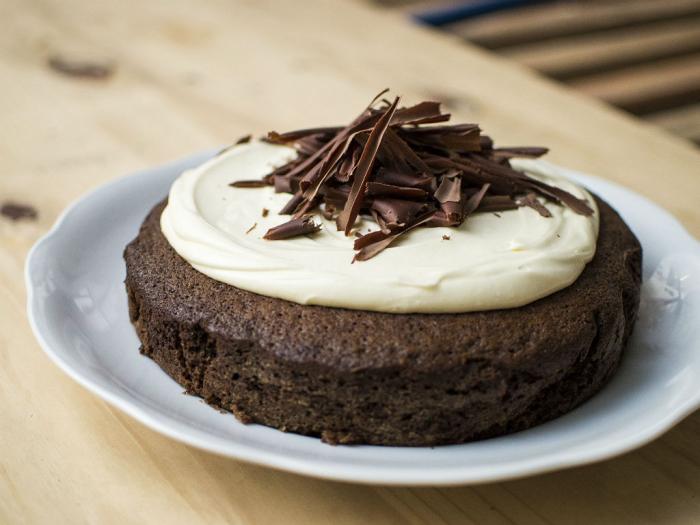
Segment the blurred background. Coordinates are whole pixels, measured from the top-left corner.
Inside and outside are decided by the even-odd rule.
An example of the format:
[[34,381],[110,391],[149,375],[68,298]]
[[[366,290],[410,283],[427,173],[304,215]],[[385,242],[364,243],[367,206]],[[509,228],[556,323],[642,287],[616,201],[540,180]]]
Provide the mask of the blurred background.
[[549,77],[656,124],[700,146],[700,0],[560,0],[556,1],[498,0],[441,1],[437,0],[373,0],[374,4],[386,9],[404,13],[413,22],[428,25],[487,49],[534,69]]

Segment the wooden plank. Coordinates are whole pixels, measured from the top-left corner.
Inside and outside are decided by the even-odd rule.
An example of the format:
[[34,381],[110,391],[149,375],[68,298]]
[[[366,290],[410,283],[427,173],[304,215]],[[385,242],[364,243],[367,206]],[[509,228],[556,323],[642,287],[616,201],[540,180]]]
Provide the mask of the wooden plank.
[[700,145],[700,103],[672,110],[649,114],[645,118],[651,122],[665,129],[671,133],[681,136]]
[[690,17],[686,19],[646,25],[613,31],[569,37],[564,37],[537,43],[501,49],[502,54],[557,79],[568,79],[611,70],[632,65],[638,65],[666,58],[672,58],[687,54],[700,52],[700,17]]
[[700,100],[700,54],[658,62],[578,79],[571,82],[571,86],[587,94],[598,98],[633,113],[642,114],[680,106]]
[[700,0],[638,0],[634,1],[617,0],[613,1],[563,1],[555,3],[544,3],[525,8],[510,10],[452,24],[444,27],[452,32],[470,41],[488,48],[494,49],[574,35],[608,30],[667,20],[676,20],[700,14]]
[[[323,524],[410,523],[546,524],[572,522],[695,524],[700,517],[699,414],[691,416],[668,435],[637,452],[600,464],[512,482],[449,489],[369,487],[320,481],[231,461],[184,446],[150,431],[83,390],[52,365],[37,346],[25,320],[22,269],[27,250],[71,200],[103,181],[231,140],[245,133],[345,121],[380,89],[388,85],[412,102],[426,97],[444,99],[458,120],[478,121],[503,144],[530,143],[552,146],[551,160],[622,183],[667,207],[696,235],[700,235],[698,152],[685,142],[534,75],[517,66],[444,35],[407,24],[404,18],[357,3],[309,0],[305,2],[161,0],[152,2],[93,0],[0,0],[5,19],[0,38],[1,125],[0,130],[0,199],[11,198],[37,207],[40,217],[34,222],[0,221],[0,523],[247,523]],[[48,57],[55,54],[112,61],[116,67],[114,75],[99,81],[67,77],[45,67]],[[664,174],[664,191],[659,191],[659,174]]]

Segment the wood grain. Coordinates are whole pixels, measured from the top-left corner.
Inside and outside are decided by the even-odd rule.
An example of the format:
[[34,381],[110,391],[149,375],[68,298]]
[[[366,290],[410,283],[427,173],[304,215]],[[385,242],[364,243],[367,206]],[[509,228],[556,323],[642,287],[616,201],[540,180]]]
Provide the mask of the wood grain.
[[498,48],[523,44],[527,43],[619,29],[670,20],[681,20],[700,14],[700,0],[577,0],[573,1],[546,2],[503,12],[498,12],[482,17],[456,22],[448,27],[451,31],[475,43],[490,48]]
[[689,106],[651,114],[645,117],[650,121],[674,134],[686,137],[700,146],[700,103]]
[[550,40],[500,50],[504,55],[556,79],[568,79],[661,60],[700,52],[700,16],[666,22],[662,22],[609,32],[596,33],[559,39],[554,42]]
[[[504,144],[529,143],[551,145],[553,160],[625,184],[671,210],[696,236],[700,234],[700,211],[695,202],[700,192],[700,155],[688,143],[550,83],[520,67],[436,33],[410,26],[401,18],[359,3],[312,0],[305,2],[164,0],[151,2],[92,0],[0,0],[4,31],[0,31],[0,115],[0,198],[32,205],[40,212],[36,221],[0,222],[0,523],[435,523],[527,523],[697,523],[700,518],[700,417],[696,413],[664,437],[638,451],[604,463],[511,482],[448,489],[371,487],[315,480],[216,457],[166,439],[117,412],[64,376],[40,351],[27,325],[22,270],[26,251],[70,201],[100,182],[228,141],[245,133],[345,121],[378,90],[388,85],[411,100],[433,97],[444,99],[459,119],[477,120]],[[102,79],[68,77],[46,67],[53,55],[115,64],[113,75]]]
[[584,78],[573,80],[570,85],[587,94],[603,100],[628,111],[638,114],[643,114],[673,108],[700,100],[700,52],[692,55],[631,67],[616,71],[588,76]]
[[[674,112],[678,115],[700,101],[700,80],[697,75],[700,64],[700,0],[667,0],[662,2],[651,0],[563,0],[556,2],[537,2],[532,5],[503,10],[445,25],[444,29],[475,43],[497,51],[505,56],[555,79],[567,82],[572,86],[641,117],[656,112]],[[681,125],[666,128],[696,143],[692,127]]]

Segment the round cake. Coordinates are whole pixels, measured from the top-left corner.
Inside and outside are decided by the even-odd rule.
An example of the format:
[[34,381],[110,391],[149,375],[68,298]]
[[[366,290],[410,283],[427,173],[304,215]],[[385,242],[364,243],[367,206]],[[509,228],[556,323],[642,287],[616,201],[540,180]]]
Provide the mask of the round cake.
[[[142,343],[141,351],[188,391],[211,405],[234,413],[242,422],[254,422],[290,432],[319,437],[329,443],[421,446],[459,443],[523,430],[568,412],[595,394],[615,372],[637,316],[641,275],[641,248],[632,231],[609,205],[597,197],[590,198],[596,204],[594,248],[571,277],[560,278],[555,291],[527,291],[528,301],[519,290],[529,290],[527,274],[504,283],[511,302],[500,303],[504,295],[497,287],[482,310],[472,297],[460,302],[460,293],[449,293],[421,283],[411,297],[430,298],[422,302],[400,294],[397,302],[382,302],[381,298],[394,289],[357,292],[347,308],[336,293],[322,294],[329,284],[297,301],[311,277],[285,274],[295,285],[286,288],[276,280],[283,270],[266,270],[254,286],[230,284],[241,271],[222,273],[226,260],[203,268],[203,260],[214,261],[215,236],[192,257],[174,238],[171,219],[163,215],[167,200],[157,205],[146,218],[137,237],[125,248],[126,281],[131,319]],[[404,244],[393,245],[370,261],[353,262],[353,273],[390,253],[411,253],[408,235]],[[509,213],[551,214],[529,201],[529,208],[495,213],[496,218]],[[258,293],[272,282],[283,293]],[[448,246],[460,239],[441,232],[442,241]],[[563,225],[550,236],[560,238],[568,235]],[[343,268],[337,280],[358,276]],[[328,269],[321,264],[317,277],[322,281]],[[454,283],[473,286],[463,275]],[[318,228],[300,232],[312,238]],[[581,230],[576,230],[575,240],[582,243]],[[546,282],[532,275],[537,287]],[[262,217],[277,212],[263,209]],[[275,240],[254,240],[273,245]],[[340,283],[337,291],[348,293]]]
[[576,407],[599,390],[615,370],[634,323],[639,301],[641,250],[638,241],[614,210],[599,199],[600,227],[596,255],[573,285],[521,308],[457,314],[395,314],[303,305],[252,293],[212,279],[195,270],[172,249],[160,230],[161,203],[150,213],[141,230],[125,252],[130,315],[142,342],[142,350],[190,393],[200,396],[210,404],[232,412],[242,421],[262,423],[283,430],[320,437],[329,443],[362,443],[392,445],[435,445],[461,442],[518,431],[556,417]]

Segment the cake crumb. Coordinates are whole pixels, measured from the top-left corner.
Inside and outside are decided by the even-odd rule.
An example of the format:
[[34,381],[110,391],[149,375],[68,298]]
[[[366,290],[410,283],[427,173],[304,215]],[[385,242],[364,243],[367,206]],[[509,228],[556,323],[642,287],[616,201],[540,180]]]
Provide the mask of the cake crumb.
[[450,235],[444,234],[443,236],[442,234],[442,239],[445,240],[449,240],[451,239]]
[[494,215],[499,218],[501,218],[501,214],[496,212],[494,212]]
[[269,213],[269,209],[266,208],[262,208],[262,217],[267,217]]
[[255,222],[245,233],[246,235],[253,231],[257,226],[257,222]]

